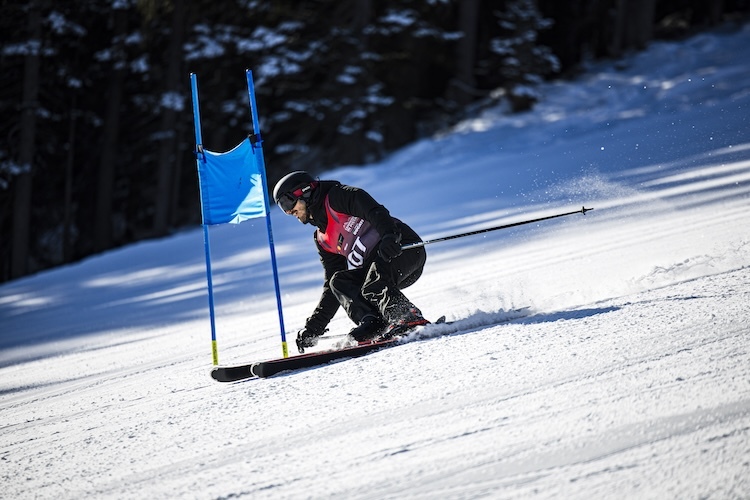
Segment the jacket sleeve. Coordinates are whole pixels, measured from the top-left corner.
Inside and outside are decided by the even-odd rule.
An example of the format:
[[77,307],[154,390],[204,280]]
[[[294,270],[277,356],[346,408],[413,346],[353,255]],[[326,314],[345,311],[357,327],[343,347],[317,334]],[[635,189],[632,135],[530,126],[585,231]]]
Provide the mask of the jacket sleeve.
[[368,221],[376,230],[381,236],[390,233],[399,233],[400,231],[397,221],[392,217],[387,209],[372,198],[370,194],[360,188],[342,185],[334,188],[329,192],[329,203],[334,210],[359,217]]
[[347,268],[345,257],[324,251],[320,246],[314,236],[315,242],[324,271],[325,279],[320,300],[313,313],[306,321],[306,328],[309,332],[322,335],[328,325],[338,310],[340,304],[330,288],[330,280],[334,273]]

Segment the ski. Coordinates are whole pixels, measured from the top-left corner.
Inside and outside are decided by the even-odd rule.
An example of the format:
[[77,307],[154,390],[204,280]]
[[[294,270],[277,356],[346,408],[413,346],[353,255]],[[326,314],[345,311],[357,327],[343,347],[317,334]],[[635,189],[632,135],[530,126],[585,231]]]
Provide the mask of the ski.
[[[338,360],[343,360],[363,356],[372,352],[416,340],[421,340],[504,323],[528,316],[529,307],[507,311],[499,318],[491,314],[477,318],[463,319],[452,321],[446,321],[444,316],[433,323],[418,327],[397,337],[385,340],[362,342],[356,345],[333,349],[302,354],[294,356],[240,365],[220,367],[214,367],[211,372],[211,377],[220,382],[233,382],[251,378],[266,378],[284,372],[291,372],[322,365]],[[345,337],[336,335],[327,338]]]
[[294,371],[325,364],[335,360],[359,357],[374,351],[400,343],[400,337],[387,340],[364,342],[357,345],[331,350],[303,354],[290,357],[270,360],[242,365],[223,367],[214,367],[211,372],[212,378],[220,382],[232,382],[254,377],[266,378],[284,371]]
[[286,358],[254,363],[251,370],[254,376],[261,378],[266,378],[284,371],[290,371],[299,370],[325,364],[337,360],[359,357],[377,350],[395,345],[399,343],[399,338],[394,338],[386,340],[363,342],[356,345],[328,351],[320,351]]

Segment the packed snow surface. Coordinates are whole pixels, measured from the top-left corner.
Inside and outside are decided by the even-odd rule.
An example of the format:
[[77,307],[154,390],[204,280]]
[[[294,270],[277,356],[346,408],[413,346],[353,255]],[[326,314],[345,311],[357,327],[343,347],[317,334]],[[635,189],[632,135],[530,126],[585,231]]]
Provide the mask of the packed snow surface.
[[[659,43],[622,61],[593,65],[578,80],[543,85],[544,100],[531,112],[508,116],[499,107],[486,110],[440,136],[417,142],[372,167],[339,169],[324,176],[362,187],[428,239],[590,207],[595,211],[431,245],[424,277],[405,292],[429,316],[457,320],[460,330],[357,358],[267,379],[220,385],[209,377],[212,361],[202,230],[193,229],[162,240],[145,242],[0,286],[0,473],[3,498],[509,498],[750,498],[750,57],[750,26],[729,26],[679,43]],[[219,359],[226,366],[281,356],[281,340],[264,220],[211,229]],[[272,219],[279,266],[285,324],[292,354],[294,334],[315,307],[323,276],[307,227],[274,209]],[[347,333],[351,322],[339,311],[328,335]],[[493,325],[521,307],[529,307],[527,317]]]

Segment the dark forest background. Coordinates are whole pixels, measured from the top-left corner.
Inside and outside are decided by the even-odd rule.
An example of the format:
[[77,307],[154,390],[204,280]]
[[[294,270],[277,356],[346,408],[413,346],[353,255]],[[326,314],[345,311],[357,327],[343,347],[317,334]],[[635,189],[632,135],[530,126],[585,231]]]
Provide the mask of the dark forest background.
[[586,62],[644,49],[653,39],[681,37],[725,22],[742,20],[750,10],[750,0],[191,0],[33,0],[24,2],[0,0],[0,283],[145,238],[161,237],[181,227],[200,224],[189,73],[198,74],[204,146],[220,152],[237,145],[251,129],[244,70],[253,69],[270,185],[292,168],[316,172],[343,164],[367,164],[401,146],[442,129],[488,105],[506,104],[509,113],[527,110],[539,99],[533,87],[543,79],[572,77]]

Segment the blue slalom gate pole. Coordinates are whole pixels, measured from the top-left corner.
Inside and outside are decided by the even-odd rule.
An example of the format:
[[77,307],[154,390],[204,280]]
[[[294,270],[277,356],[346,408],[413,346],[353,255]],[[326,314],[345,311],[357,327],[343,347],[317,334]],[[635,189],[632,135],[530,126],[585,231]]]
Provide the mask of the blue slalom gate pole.
[[[206,267],[211,331],[212,353],[213,364],[218,366],[218,350],[216,337],[215,314],[213,291],[210,244],[208,224],[205,223],[205,217],[203,205],[201,202],[204,248]],[[197,85],[197,76],[193,73],[190,74],[192,94],[194,124],[195,128],[196,148],[196,161],[199,169],[203,154],[202,136],[200,122],[200,116]],[[199,188],[202,189],[199,182]]]
[[251,138],[251,143],[253,147],[253,151],[259,155],[258,159],[263,185],[264,202],[266,209],[266,221],[276,296],[282,346],[282,354],[285,359],[289,356],[286,338],[282,307],[279,279],[277,265],[271,220],[271,206],[269,199],[267,186],[268,186],[263,154],[262,147],[262,141],[258,115],[256,104],[254,84],[251,70],[246,70],[249,100],[253,126],[253,134]]

